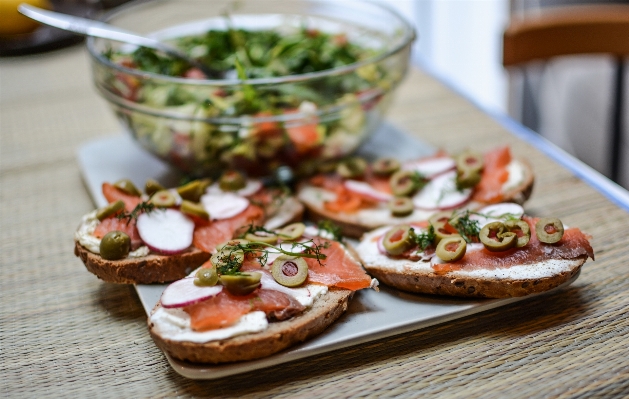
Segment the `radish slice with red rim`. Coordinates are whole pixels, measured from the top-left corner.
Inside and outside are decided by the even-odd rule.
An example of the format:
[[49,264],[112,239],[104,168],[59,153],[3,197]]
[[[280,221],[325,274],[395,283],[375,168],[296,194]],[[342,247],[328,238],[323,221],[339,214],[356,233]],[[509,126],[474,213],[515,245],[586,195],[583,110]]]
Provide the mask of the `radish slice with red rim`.
[[244,211],[249,205],[249,200],[234,193],[217,193],[215,194],[206,194],[201,197],[200,201],[204,208],[209,214],[212,220],[228,219],[237,215]]
[[380,191],[377,190],[367,183],[359,181],[353,180],[348,180],[343,183],[347,189],[351,191],[365,196],[376,201],[382,202],[386,202],[390,200],[393,196],[391,194]]
[[405,170],[409,170],[416,171],[426,178],[431,179],[443,173],[447,172],[456,168],[456,162],[451,157],[439,157],[425,160],[411,161],[404,164],[402,168]]
[[144,243],[153,251],[161,254],[172,255],[180,253],[189,248],[192,242],[194,227],[194,222],[179,211],[174,209],[157,209],[147,213],[143,213],[138,216],[136,225],[140,236]]
[[413,203],[416,208],[427,210],[444,210],[456,208],[461,206],[471,199],[472,189],[465,189],[461,190],[457,189],[456,178],[456,171],[452,171],[440,175],[427,183],[428,184],[413,197]]
[[470,219],[479,221],[479,227],[481,228],[489,223],[497,221],[504,221],[510,219],[520,219],[524,213],[523,207],[518,204],[512,203],[500,203],[483,207],[474,214],[470,216]]
[[222,285],[209,286],[198,286],[194,284],[194,278],[184,278],[170,284],[163,292],[160,300],[163,307],[166,308],[175,308],[193,305],[217,295],[222,291],[223,287]]

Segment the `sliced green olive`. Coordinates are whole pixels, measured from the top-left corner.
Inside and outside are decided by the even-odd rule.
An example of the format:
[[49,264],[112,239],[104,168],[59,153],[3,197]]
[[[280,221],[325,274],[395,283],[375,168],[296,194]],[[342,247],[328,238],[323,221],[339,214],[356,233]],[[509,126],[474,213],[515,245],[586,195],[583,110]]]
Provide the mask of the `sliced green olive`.
[[150,196],[157,192],[162,190],[166,190],[166,188],[160,184],[160,183],[153,179],[150,179],[146,181],[144,190],[146,194]]
[[269,244],[273,244],[277,243],[278,239],[278,235],[262,232],[257,232],[255,233],[248,233],[245,235],[245,239],[251,241],[256,241],[265,243]]
[[502,222],[491,222],[482,228],[479,233],[479,239],[486,249],[493,252],[503,252],[516,246],[519,237],[513,232],[509,232]]
[[296,287],[304,283],[308,276],[308,266],[306,261],[300,257],[293,257],[285,255],[280,255],[273,263],[271,267],[271,273],[275,280],[280,284],[287,287]]
[[107,233],[102,239],[100,245],[100,253],[101,257],[107,260],[117,260],[126,258],[130,251],[131,245],[130,237],[126,233],[115,230]]
[[481,180],[481,173],[477,171],[465,170],[461,171],[457,171],[457,178],[456,182],[459,189],[471,188],[477,185]]
[[249,272],[245,274],[231,275],[221,275],[219,279],[221,283],[230,294],[241,296],[247,295],[255,291],[259,287],[262,274],[258,272]]
[[390,200],[387,205],[393,216],[401,217],[409,215],[413,212],[414,208],[413,202],[410,198],[406,197],[395,197]]
[[421,183],[418,179],[417,173],[413,171],[402,170],[392,174],[389,181],[391,189],[394,195],[399,196],[409,196],[413,194],[420,187]]
[[536,234],[540,242],[550,244],[556,243],[562,239],[564,232],[564,228],[562,222],[557,218],[541,218],[536,224],[535,228]]
[[241,189],[245,187],[247,183],[245,176],[239,172],[234,170],[229,170],[224,172],[219,181],[219,186],[222,190],[227,191],[236,191]]
[[228,266],[226,265],[235,266],[240,266],[244,261],[244,251],[233,247],[225,247],[210,257],[211,263],[217,267]]
[[390,158],[380,158],[375,161],[372,165],[372,169],[374,173],[379,176],[388,176],[396,172],[400,169],[401,165],[397,160]]
[[240,245],[245,245],[249,244],[249,241],[245,239],[231,239],[231,240],[224,242],[220,244],[216,247],[217,251],[220,251],[226,248],[232,248],[236,247]]
[[411,248],[415,245],[414,238],[414,232],[409,225],[399,225],[390,229],[385,235],[383,241],[383,245],[388,254],[395,255],[399,255]]
[[327,162],[323,162],[317,163],[317,171],[320,173],[331,173],[335,171],[338,165],[338,161],[325,161]]
[[96,214],[96,218],[101,221],[108,217],[116,214],[125,208],[125,204],[122,200],[118,200],[111,203],[104,207],[97,210]]
[[465,254],[467,245],[465,240],[460,236],[450,237],[441,240],[436,248],[436,255],[444,261],[449,262],[454,262],[460,260]]
[[176,203],[176,199],[175,195],[171,192],[167,190],[160,190],[152,195],[150,199],[151,203],[158,207],[173,207]]
[[137,196],[141,196],[141,194],[135,185],[128,179],[121,179],[114,183],[114,186],[126,193],[130,195]]
[[481,154],[471,151],[465,151],[457,156],[455,160],[458,171],[466,171],[479,172],[483,169],[484,163],[483,157]]
[[350,179],[351,178],[357,178],[363,176],[367,168],[367,162],[363,158],[357,157],[351,157],[340,162],[337,166],[336,170],[338,174],[342,177]]
[[199,202],[200,198],[205,192],[207,188],[211,183],[211,179],[199,179],[190,182],[177,188],[178,193],[182,198],[182,199],[194,202]]
[[195,276],[193,283],[198,286],[214,286],[219,282],[219,277],[215,266],[213,265],[210,267],[203,267],[198,270]]
[[503,223],[508,231],[516,234],[517,238],[516,247],[519,248],[526,246],[530,240],[531,233],[528,223],[522,220],[509,220]]
[[205,209],[202,204],[193,202],[187,200],[183,200],[180,207],[180,211],[185,214],[205,220],[210,220],[210,215]]
[[433,226],[435,237],[435,242],[438,244],[442,239],[460,236],[458,232],[454,231],[449,223],[452,216],[452,212],[447,211],[443,211],[435,214],[429,218],[429,223]]
[[278,236],[284,241],[293,241],[301,237],[305,230],[305,223],[298,222],[286,226],[278,231]]

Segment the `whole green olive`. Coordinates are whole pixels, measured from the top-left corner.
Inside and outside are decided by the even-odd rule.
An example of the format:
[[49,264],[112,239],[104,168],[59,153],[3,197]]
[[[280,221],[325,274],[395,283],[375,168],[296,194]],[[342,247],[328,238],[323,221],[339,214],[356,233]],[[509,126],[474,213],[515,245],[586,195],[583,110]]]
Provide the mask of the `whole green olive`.
[[216,268],[213,264],[211,267],[203,267],[198,270],[195,276],[193,283],[198,286],[214,286],[218,283],[219,279]]
[[119,260],[127,257],[130,251],[131,245],[130,237],[126,233],[116,230],[108,232],[101,240],[100,245],[100,253],[101,257],[107,260]]

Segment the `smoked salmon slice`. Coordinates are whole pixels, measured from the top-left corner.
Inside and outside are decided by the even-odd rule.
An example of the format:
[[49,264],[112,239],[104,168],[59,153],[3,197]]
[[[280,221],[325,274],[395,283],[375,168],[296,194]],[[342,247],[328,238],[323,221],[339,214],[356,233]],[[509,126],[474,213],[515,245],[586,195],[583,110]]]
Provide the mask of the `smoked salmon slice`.
[[510,148],[506,146],[494,149],[484,155],[484,164],[483,171],[481,175],[481,180],[475,188],[473,199],[477,201],[488,203],[496,203],[501,201],[503,196],[502,191],[503,184],[508,180],[509,176],[507,168],[512,159]]
[[436,273],[445,273],[457,270],[474,270],[481,269],[488,270],[535,263],[555,259],[574,259],[584,256],[594,259],[594,253],[587,236],[577,228],[570,228],[565,230],[562,238],[557,244],[544,244],[539,241],[535,233],[535,223],[540,219],[525,217],[523,219],[529,224],[531,231],[531,237],[529,243],[524,247],[501,252],[491,252],[485,249],[467,253],[460,261],[449,263],[432,265]]
[[335,287],[347,289],[355,291],[360,289],[369,288],[371,285],[371,277],[365,272],[360,263],[347,253],[340,243],[333,241],[320,240],[318,239],[314,241],[322,248],[321,252],[326,255],[326,258],[319,261],[311,258],[304,258],[308,265],[308,282],[326,285],[330,287]]
[[213,221],[206,225],[196,226],[193,237],[193,245],[200,250],[211,253],[216,249],[216,246],[233,238],[233,234],[241,227],[251,224],[259,225],[263,223],[264,213],[260,207],[250,204],[243,212],[231,218]]
[[132,212],[136,206],[142,202],[142,198],[128,194],[119,189],[110,183],[104,182],[102,185],[102,193],[109,203],[114,202],[118,200],[122,200],[125,204],[125,210],[128,212]]
[[231,295],[225,290],[213,297],[200,303],[183,308],[191,316],[191,328],[196,331],[201,331],[226,327],[232,325],[244,315],[253,311],[263,311],[269,317],[279,320],[283,320],[301,312],[306,308],[289,295],[278,291],[262,289],[258,289],[249,295],[243,296]]
[[93,234],[96,237],[101,239],[108,233],[112,231],[119,231],[123,232],[129,236],[131,240],[131,249],[134,250],[143,245],[143,243],[136,226],[136,220],[132,218],[129,222],[127,219],[118,219],[115,215],[102,220],[98,225],[97,225]]

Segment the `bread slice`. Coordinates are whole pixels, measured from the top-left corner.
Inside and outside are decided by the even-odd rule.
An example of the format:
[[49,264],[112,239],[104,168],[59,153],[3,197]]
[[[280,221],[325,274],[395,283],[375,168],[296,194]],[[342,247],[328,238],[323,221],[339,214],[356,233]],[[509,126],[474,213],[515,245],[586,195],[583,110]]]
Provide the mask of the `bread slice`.
[[137,258],[128,258],[114,261],[103,259],[100,255],[92,253],[75,241],[74,254],[81,259],[89,271],[105,282],[127,284],[146,284],[170,282],[184,277],[210,258],[210,254],[195,248],[191,248],[182,254],[168,256],[152,254]]
[[[298,188],[297,197],[306,207],[307,215],[309,219],[316,222],[322,220],[331,220],[341,228],[343,235],[348,237],[359,238],[365,233],[381,226],[408,223],[426,220],[436,211],[428,211],[415,209],[412,214],[402,217],[393,216],[387,207],[386,203],[379,203],[372,208],[361,209],[353,213],[341,213],[329,211],[325,208],[324,203],[336,199],[335,193],[328,191],[323,188],[312,185],[307,182],[302,182]],[[525,159],[515,159],[521,166],[523,174],[519,184],[504,191],[502,202],[511,202],[522,204],[530,197],[534,184],[534,174],[531,166]],[[474,201],[464,204],[463,209],[477,210],[489,204]]]
[[513,266],[504,268],[450,271],[444,274],[436,273],[430,262],[414,261],[406,259],[395,259],[382,254],[377,247],[376,238],[384,234],[387,228],[383,227],[366,234],[356,248],[368,273],[386,285],[409,292],[466,297],[499,298],[519,297],[550,290],[566,282],[579,273],[581,268],[588,256],[580,256],[573,259],[555,259],[529,264]]
[[[288,320],[270,323],[266,329],[260,332],[241,335],[226,339],[201,343],[174,340],[165,338],[159,326],[152,322],[149,315],[148,322],[149,331],[157,346],[173,358],[196,363],[224,363],[251,360],[269,356],[301,342],[305,341],[321,333],[347,310],[348,302],[353,295],[353,291],[342,289],[330,289],[328,293],[314,302],[313,306],[301,314]],[[152,315],[162,306],[158,303],[151,313]]]
[[[146,256],[134,258],[127,258],[120,260],[105,260],[98,254],[91,252],[75,240],[74,254],[81,259],[89,271],[105,282],[127,284],[147,284],[171,282],[183,278],[210,258],[210,254],[193,247],[183,253],[175,255],[164,255],[150,254]],[[274,229],[290,223],[302,220],[304,212],[304,206],[293,197],[289,197],[269,217],[265,226],[270,229]]]

